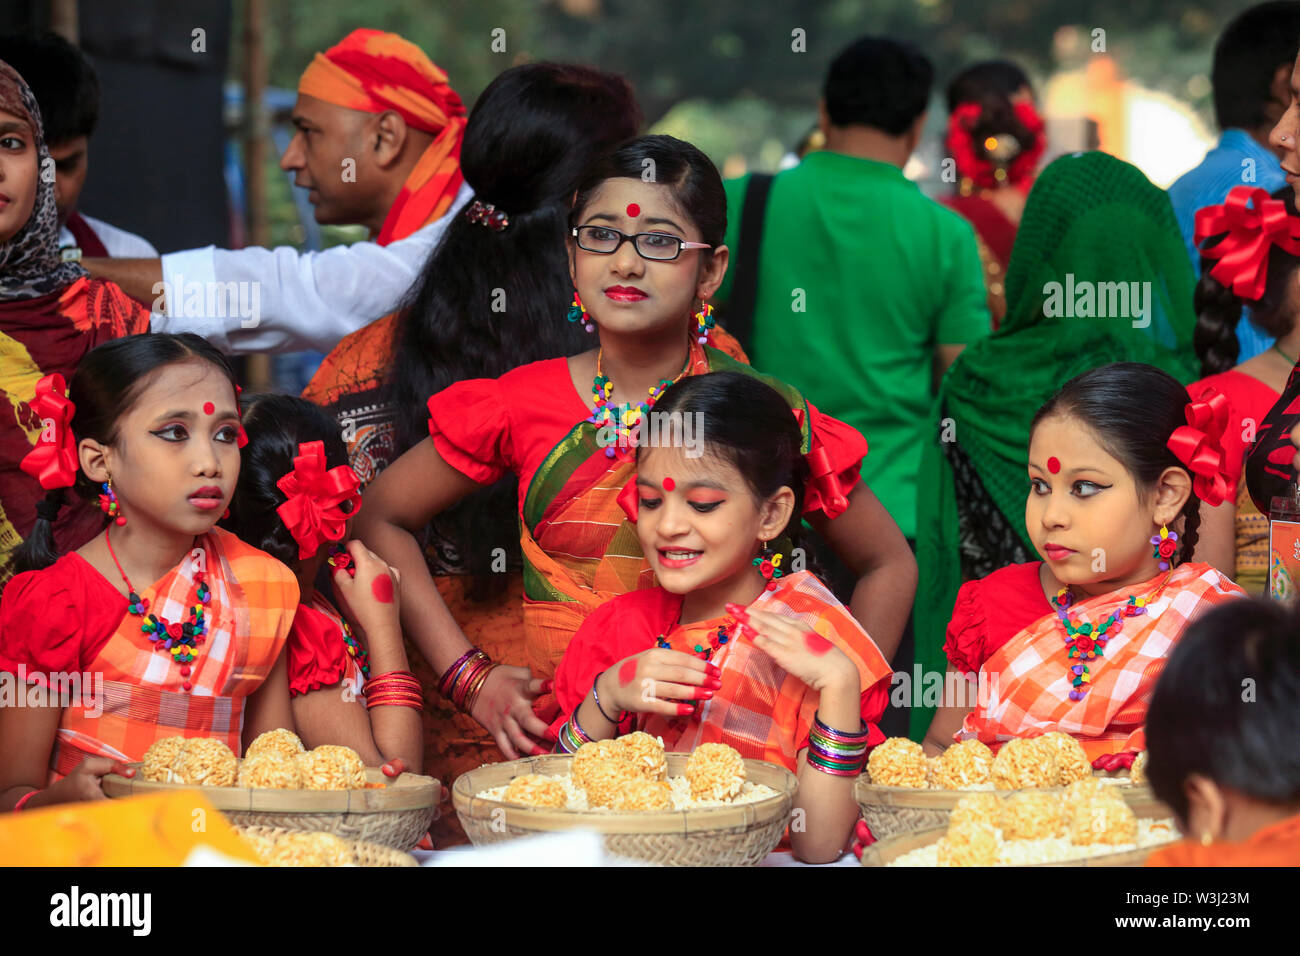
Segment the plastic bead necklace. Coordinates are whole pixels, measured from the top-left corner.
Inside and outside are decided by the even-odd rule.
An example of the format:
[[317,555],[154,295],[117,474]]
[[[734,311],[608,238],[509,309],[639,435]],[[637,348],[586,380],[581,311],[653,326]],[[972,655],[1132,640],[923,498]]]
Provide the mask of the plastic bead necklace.
[[1074,597],[1069,585],[1062,587],[1052,599],[1051,603],[1065,630],[1066,658],[1073,662],[1067,672],[1072,688],[1068,699],[1076,702],[1082,700],[1090,690],[1091,676],[1087,662],[1103,657],[1107,642],[1122,631],[1122,618],[1147,614],[1149,605],[1158,599],[1172,575],[1171,569],[1150,597],[1129,596],[1126,602],[1110,613],[1097,628],[1086,619],[1079,625],[1071,619],[1068,609],[1073,603]]
[[634,445],[633,434],[638,427],[644,414],[650,410],[665,390],[683,377],[690,368],[691,354],[688,347],[686,360],[682,368],[672,380],[662,379],[658,385],[649,389],[648,399],[638,403],[629,402],[616,405],[610,402],[614,386],[612,380],[602,373],[603,345],[598,352],[596,374],[593,380],[592,392],[595,397],[595,409],[588,421],[599,428],[610,426],[615,428],[619,438],[618,443],[605,446],[605,456],[612,458],[616,453],[616,447],[629,448]]
[[[203,610],[210,602],[210,590],[204,581],[204,571],[198,570],[194,573],[196,603],[188,605],[188,619],[183,623],[169,622],[150,613],[141,625],[141,631],[147,633],[156,650],[160,647],[170,652],[174,663],[179,666],[184,690],[191,691],[191,665],[196,659],[197,645],[202,644],[207,633],[207,621]],[[111,557],[128,589],[128,612],[143,619],[151,604],[138,595],[117,558],[106,529],[105,540]]]

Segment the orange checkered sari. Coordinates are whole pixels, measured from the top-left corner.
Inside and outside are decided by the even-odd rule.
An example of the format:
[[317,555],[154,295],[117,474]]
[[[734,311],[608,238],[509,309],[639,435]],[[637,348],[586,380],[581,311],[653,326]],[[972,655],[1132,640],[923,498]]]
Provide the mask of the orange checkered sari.
[[[1045,615],[995,651],[979,670],[979,679],[988,696],[965,719],[954,739],[977,738],[992,746],[1013,738],[1034,736],[1051,731],[1062,731],[1078,738],[1090,758],[1144,747],[1142,730],[1150,697],[1170,651],[1190,622],[1211,607],[1245,594],[1241,588],[1206,563],[1192,562],[1176,567],[1161,596],[1150,604],[1146,615],[1122,618],[1123,630],[1108,641],[1104,656],[1090,663],[1091,688],[1081,701],[1071,701],[1063,629],[1055,613]],[[1074,619],[1100,622],[1132,594],[1141,597],[1157,590],[1164,573],[1134,589],[1124,589],[1078,602],[1070,608]]]
[[[754,647],[750,640],[740,639],[723,644],[711,659],[721,670],[722,686],[711,700],[704,702],[696,718],[670,718],[659,715],[643,715],[637,728],[662,738],[668,751],[689,752],[704,743],[725,743],[747,757],[777,763],[795,772],[798,752],[805,748],[819,700],[818,693],[779,666],[770,656]],[[858,669],[863,696],[863,717],[869,724],[877,722],[886,704],[891,669],[879,649],[854,617],[811,572],[803,571],[780,578],[777,590],[764,593],[748,607],[778,614],[822,635],[850,658]],[[665,636],[674,648],[688,648],[706,640],[725,620],[720,618],[677,627]],[[653,635],[646,647],[655,646]]]
[[[168,736],[215,737],[240,754],[245,699],[262,685],[284,647],[299,599],[298,583],[286,566],[218,527],[200,538],[206,580],[212,594],[208,612],[209,631],[190,673],[192,691],[184,692],[179,671],[166,653],[156,650],[142,631],[139,617],[128,614],[86,670],[103,678],[103,690],[96,707],[72,706],[63,710],[51,760],[51,782],[63,777],[87,756],[106,756],[125,761],[139,761],[151,743]],[[195,563],[191,555],[142,595],[161,618],[180,621],[186,602],[192,598]]]
[[[635,528],[616,499],[635,472],[635,461],[606,457],[605,450],[597,445],[597,427],[584,419],[558,443],[535,473],[522,504],[521,541],[523,555],[525,640],[527,664],[535,676],[551,677],[574,634],[593,610],[619,594],[653,586],[654,576],[642,553]],[[702,347],[692,340],[688,375],[697,375],[720,370],[738,371],[760,377],[786,397],[792,408],[804,409],[805,452],[810,437],[806,403],[795,390],[710,347]]]

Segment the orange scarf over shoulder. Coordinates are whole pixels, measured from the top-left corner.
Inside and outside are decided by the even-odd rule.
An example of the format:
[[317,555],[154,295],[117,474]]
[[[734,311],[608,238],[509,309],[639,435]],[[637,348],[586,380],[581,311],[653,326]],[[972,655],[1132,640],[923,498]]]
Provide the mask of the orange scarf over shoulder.
[[[1013,738],[1035,736],[1051,731],[1062,731],[1078,738],[1091,760],[1103,754],[1144,748],[1142,731],[1149,699],[1167,658],[1189,622],[1213,606],[1244,595],[1244,590],[1205,563],[1191,562],[1176,568],[1158,599],[1150,603],[1146,614],[1121,618],[1122,630],[1113,631],[1102,656],[1088,663],[1091,687],[1081,701],[1070,700],[1072,660],[1067,659],[1062,625],[1055,612],[1040,618],[993,653],[980,669],[981,700],[966,718],[956,738],[977,738],[992,746]],[[1070,609],[1071,620],[1098,624],[1132,595],[1139,597],[1154,594],[1164,574],[1133,589],[1124,589],[1075,603]]]
[[1292,867],[1300,864],[1300,813],[1258,831],[1248,840],[1238,843],[1212,843],[1206,846],[1188,839],[1153,853],[1147,860],[1146,867]]

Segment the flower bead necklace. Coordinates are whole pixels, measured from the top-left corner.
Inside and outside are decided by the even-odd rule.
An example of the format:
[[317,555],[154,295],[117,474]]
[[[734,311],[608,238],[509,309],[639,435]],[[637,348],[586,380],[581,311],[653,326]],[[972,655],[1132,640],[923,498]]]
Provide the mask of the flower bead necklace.
[[363,678],[368,679],[370,670],[368,656],[368,652],[359,643],[346,620],[340,615],[344,640],[349,656],[355,660]]
[[612,458],[616,453],[616,447],[629,448],[634,445],[634,434],[640,425],[643,415],[649,411],[667,388],[682,378],[690,368],[691,356],[689,348],[684,366],[672,380],[662,379],[658,386],[650,387],[647,400],[636,403],[629,402],[615,405],[610,400],[614,387],[611,378],[602,374],[603,347],[598,351],[596,375],[593,381],[592,392],[595,398],[595,409],[588,421],[598,428],[613,427],[618,435],[618,441],[605,447],[606,456]]
[[[147,633],[156,651],[159,647],[170,652],[174,663],[179,666],[184,690],[191,691],[191,665],[197,658],[197,646],[203,643],[208,627],[204,609],[209,604],[211,595],[202,570],[196,570],[194,575],[196,603],[188,605],[188,618],[182,623],[174,623],[150,613],[141,625],[141,631]],[[142,618],[149,609],[149,602],[141,598],[134,588],[117,558],[106,529],[105,540],[111,557],[128,590],[128,612]]]
[[1123,618],[1147,614],[1149,605],[1158,599],[1173,574],[1170,570],[1150,597],[1129,596],[1127,601],[1113,610],[1097,628],[1086,619],[1077,625],[1070,617],[1069,607],[1073,604],[1074,597],[1069,585],[1062,587],[1052,599],[1051,603],[1065,630],[1066,658],[1072,662],[1067,673],[1072,687],[1068,699],[1076,702],[1082,700],[1090,689],[1091,675],[1087,662],[1103,657],[1107,642],[1123,630]]

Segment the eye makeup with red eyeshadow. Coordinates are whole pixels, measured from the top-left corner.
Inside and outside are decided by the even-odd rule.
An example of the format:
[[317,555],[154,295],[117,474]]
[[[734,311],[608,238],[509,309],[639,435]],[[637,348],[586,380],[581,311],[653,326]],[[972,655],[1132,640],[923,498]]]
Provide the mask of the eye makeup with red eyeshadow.
[[687,499],[688,503],[701,505],[718,503],[726,500],[726,494],[719,491],[696,490],[689,493]]

